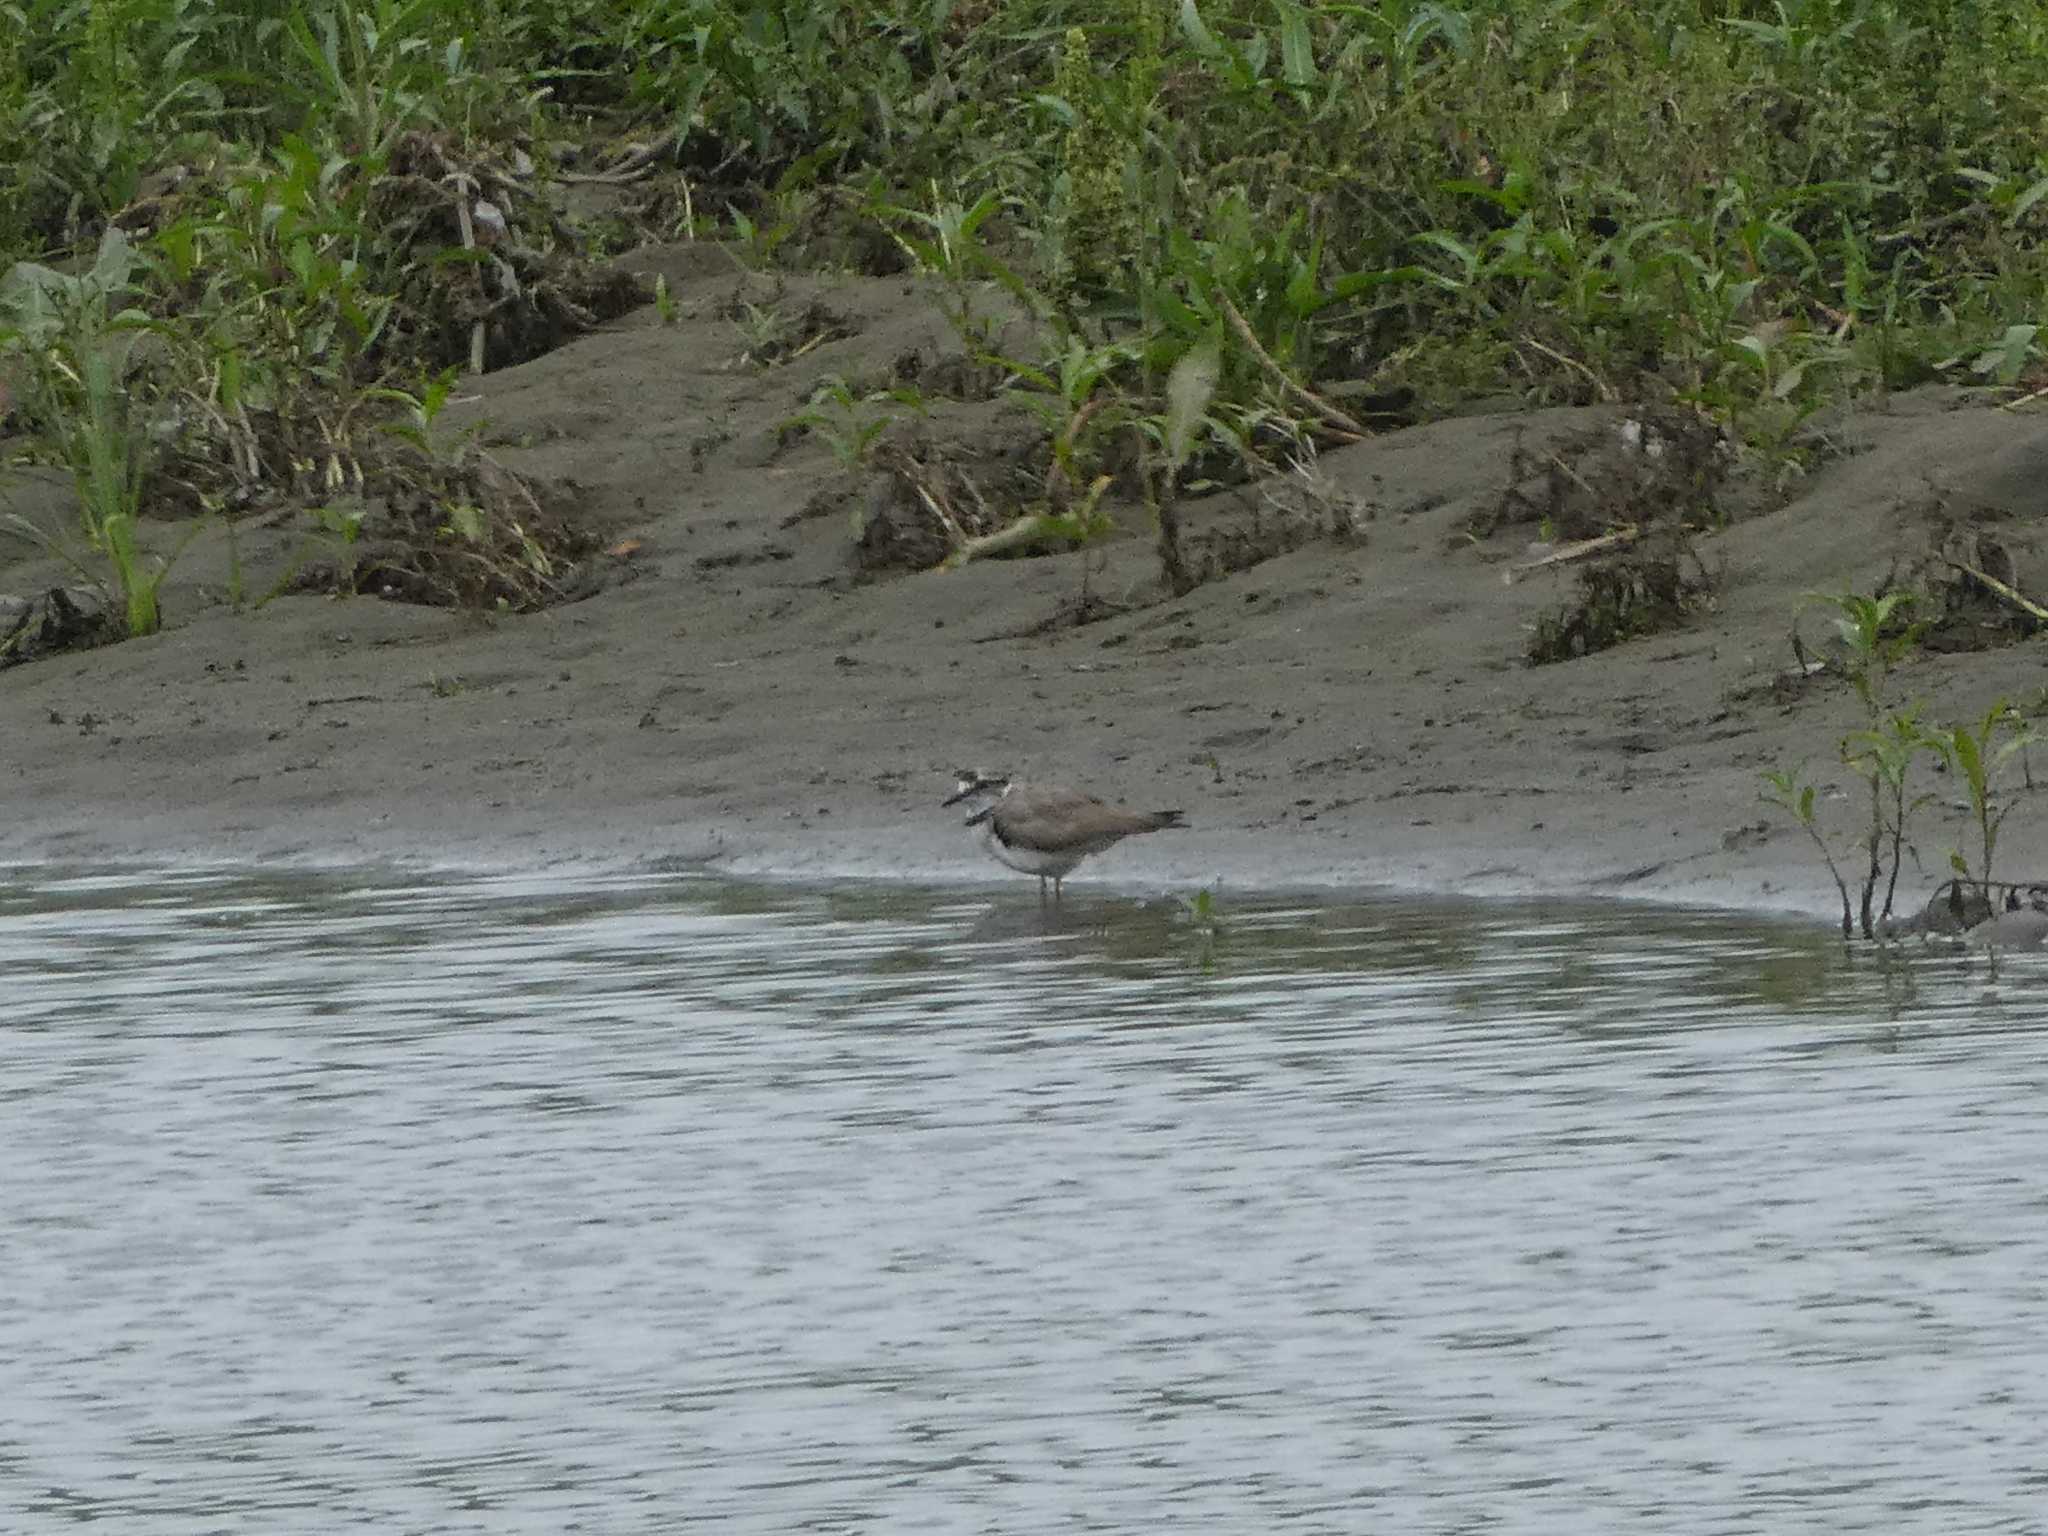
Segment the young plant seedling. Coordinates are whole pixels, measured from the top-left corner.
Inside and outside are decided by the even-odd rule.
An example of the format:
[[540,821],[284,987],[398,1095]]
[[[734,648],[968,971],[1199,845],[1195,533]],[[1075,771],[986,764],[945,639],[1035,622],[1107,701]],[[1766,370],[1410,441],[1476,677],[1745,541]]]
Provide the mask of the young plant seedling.
[[1951,852],[1950,865],[1961,880],[1980,885],[1988,900],[1992,889],[1994,859],[2000,828],[2013,806],[2011,801],[2000,802],[1999,771],[2014,756],[2022,753],[2032,738],[2031,729],[2010,702],[2001,698],[1991,706],[1975,730],[1963,724],[1929,734],[1926,743],[1940,754],[1962,780],[1977,833],[1979,864],[1974,876],[1962,849]]
[[[1889,708],[1887,696],[1890,673],[1918,637],[1921,626],[1898,623],[1897,618],[1912,601],[1910,593],[1895,592],[1876,597],[1853,594],[1809,594],[1809,600],[1830,606],[1844,648],[1843,669],[1864,708],[1866,725],[1841,737],[1836,746],[1841,762],[1866,782],[1868,818],[1858,842],[1866,859],[1859,900],[1852,903],[1848,885],[1816,819],[1816,787],[1801,781],[1797,773],[1766,772],[1762,799],[1793,817],[1819,849],[1840,895],[1844,938],[1853,937],[1859,927],[1864,938],[1875,938],[1891,916],[1911,818],[1932,796],[1912,794],[1909,777],[1913,760],[1924,752],[1942,750],[1919,722],[1917,707]],[[1880,886],[1885,891],[1881,908],[1876,898]]]
[[879,439],[897,419],[893,412],[881,411],[869,415],[864,409],[875,397],[861,398],[843,378],[833,377],[822,381],[813,394],[809,408],[784,422],[784,431],[800,429],[813,433],[825,442],[841,467],[850,471],[867,463]]
[[1822,858],[1840,895],[1842,935],[1845,941],[1855,936],[1854,917],[1848,888],[1832,852],[1818,826],[1815,812],[1816,786],[1803,780],[1797,770],[1764,772],[1765,788],[1759,797],[1767,804],[1785,811],[1807,833]]

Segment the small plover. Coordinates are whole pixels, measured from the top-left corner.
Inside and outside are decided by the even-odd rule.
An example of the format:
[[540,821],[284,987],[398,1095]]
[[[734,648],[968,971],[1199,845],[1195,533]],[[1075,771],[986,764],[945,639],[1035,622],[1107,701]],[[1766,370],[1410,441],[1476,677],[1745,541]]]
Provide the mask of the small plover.
[[961,770],[956,791],[943,804],[973,806],[965,825],[978,828],[985,851],[1006,866],[1039,877],[1042,900],[1049,879],[1055,900],[1061,895],[1061,881],[1086,857],[1101,852],[1126,837],[1185,825],[1180,810],[1137,812],[1109,804],[1082,791],[1058,785],[1021,783],[1003,774]]

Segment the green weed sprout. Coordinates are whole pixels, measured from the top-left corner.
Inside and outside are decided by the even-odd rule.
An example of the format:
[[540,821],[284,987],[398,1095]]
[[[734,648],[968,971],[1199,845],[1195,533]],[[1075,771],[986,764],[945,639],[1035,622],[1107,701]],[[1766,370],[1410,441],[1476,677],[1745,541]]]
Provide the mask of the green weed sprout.
[[1832,852],[1818,827],[1815,812],[1816,786],[1803,780],[1797,770],[1787,771],[1768,771],[1764,774],[1765,788],[1760,797],[1767,804],[1783,810],[1791,816],[1810,838],[1823,860],[1839,893],[1842,909],[1841,924],[1843,939],[1848,940],[1854,936],[1854,920],[1848,887]]
[[878,440],[896,420],[894,413],[883,411],[870,415],[863,410],[867,403],[843,378],[833,377],[822,380],[812,395],[810,407],[782,423],[785,431],[804,428],[824,440],[842,468],[850,470],[867,463]]
[[378,400],[398,406],[402,413],[398,419],[383,424],[383,431],[408,443],[429,459],[437,456],[432,436],[434,423],[446,405],[459,375],[459,370],[452,366],[423,382],[418,395],[400,388],[379,386],[363,391],[364,400]]
[[1180,898],[1181,917],[1196,938],[1196,963],[1204,973],[1214,972],[1216,962],[1216,950],[1224,928],[1217,886],[1203,886],[1193,896]]
[[1923,625],[1894,623],[1895,617],[1914,602],[1913,593],[1897,591],[1874,597],[1851,593],[1837,594],[1809,593],[1807,602],[1835,608],[1834,624],[1845,648],[1844,668],[1874,725],[1884,708],[1884,697],[1890,671],[1921,637]]
[[[1864,937],[1875,936],[1874,895],[1880,881],[1888,883],[1881,916],[1890,917],[1910,812],[1926,802],[1925,795],[1909,802],[1907,779],[1913,758],[1930,745],[1913,709],[1888,709],[1887,690],[1891,671],[1918,639],[1923,626],[1897,622],[1914,599],[1911,593],[1897,591],[1874,597],[1851,593],[1810,595],[1812,599],[1835,609],[1834,624],[1844,646],[1844,668],[1866,712],[1866,728],[1846,735],[1837,746],[1843,762],[1865,780],[1869,794],[1869,819],[1863,838],[1867,861],[1859,908]],[[1888,844],[1891,853],[1888,878],[1885,855]]]
[[[1917,707],[1892,711],[1875,727],[1847,734],[1840,745],[1843,761],[1866,780],[1871,790],[1872,817],[1865,836],[1867,867],[1861,894],[1861,929],[1867,938],[1878,932],[1878,922],[1891,918],[1905,847],[1909,818],[1933,798],[1932,794],[1909,795],[1908,782],[1912,761],[1922,753],[1939,751],[1937,744],[1919,724]],[[1886,883],[1882,911],[1873,915],[1874,893],[1881,880]]]
[[1974,877],[1962,850],[1951,852],[1951,866],[1962,881],[1979,884],[1989,898],[1996,846],[2001,825],[2012,808],[2012,802],[2000,803],[1999,769],[2032,741],[2032,731],[2009,701],[2001,698],[1990,707],[1974,732],[1966,724],[1931,733],[1927,743],[1940,754],[1963,781],[1978,836],[1979,865]]
[[[1027,303],[1036,297],[1029,288],[979,244],[979,230],[1002,206],[1003,199],[994,192],[985,193],[971,204],[944,200],[932,182],[933,211],[887,204],[877,208],[892,239],[922,268],[943,278],[951,298],[944,308],[947,319],[974,357],[984,356],[990,349],[989,323],[975,314],[970,282],[978,276],[992,276]],[[900,227],[905,222],[924,231],[913,234]]]
[[1140,362],[1143,350],[1131,342],[1092,344],[1077,334],[1069,334],[1060,350],[1047,356],[1042,365],[1004,358],[1001,362],[1013,378],[1030,387],[1008,389],[1007,395],[1037,415],[1051,436],[1052,470],[1047,484],[1061,483],[1072,492],[1089,482],[1102,440],[1129,420],[1121,398],[1112,387],[1117,373]]
[[[1932,797],[1911,792],[1911,767],[1916,756],[1941,749],[1919,722],[1917,707],[1891,708],[1887,697],[1890,672],[1920,635],[1921,626],[1898,622],[1912,601],[1911,593],[1895,592],[1876,597],[1853,594],[1809,594],[1808,601],[1832,608],[1835,626],[1844,648],[1843,667],[1865,711],[1865,726],[1845,734],[1836,745],[1841,762],[1866,781],[1869,817],[1859,840],[1866,859],[1858,902],[1852,904],[1848,884],[1816,821],[1816,790],[1795,772],[1765,772],[1762,800],[1790,815],[1819,849],[1841,897],[1844,938],[1853,937],[1859,923],[1863,937],[1874,938],[1891,915],[1911,817]],[[1881,908],[1876,900],[1880,885],[1885,890]]]

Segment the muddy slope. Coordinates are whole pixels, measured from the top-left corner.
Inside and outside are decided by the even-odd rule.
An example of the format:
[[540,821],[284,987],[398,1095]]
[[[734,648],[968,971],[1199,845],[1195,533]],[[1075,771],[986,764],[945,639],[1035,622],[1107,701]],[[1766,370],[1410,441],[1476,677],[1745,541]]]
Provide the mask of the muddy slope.
[[[2048,504],[2048,421],[1942,393],[1903,398],[1836,424],[1837,459],[1777,510],[1739,517],[1696,545],[1717,586],[1679,628],[1555,666],[1526,664],[1531,629],[1575,590],[1570,568],[1503,581],[1538,530],[1498,514],[1543,447],[1622,429],[1617,411],[1556,411],[1441,421],[1324,455],[1320,468],[1358,509],[1358,537],[1318,540],[1162,603],[1148,533],[1138,525],[1097,551],[858,580],[857,537],[877,491],[816,436],[787,429],[822,381],[942,380],[954,348],[928,296],[904,279],[762,279],[701,248],[647,255],[680,298],[673,325],[647,311],[530,364],[485,378],[455,411],[506,464],[562,487],[614,550],[584,574],[588,599],[526,617],[484,617],[376,601],[287,594],[252,612],[229,603],[236,561],[247,599],[305,554],[299,526],[202,532],[167,586],[165,634],[0,671],[0,857],[420,857],[494,863],[708,857],[734,869],[955,875],[984,867],[937,802],[957,762],[1066,777],[1114,796],[1186,810],[1192,830],[1130,844],[1091,867],[1100,879],[1420,886],[1466,892],[1590,891],[1826,911],[1830,892],[1801,837],[1759,808],[1759,771],[1801,760],[1846,792],[1831,746],[1855,707],[1838,681],[1793,684],[1792,620],[1808,590],[1864,590],[1990,528],[2022,589]],[[2037,701],[2044,682],[2039,641],[1918,657],[1896,682],[1935,716],[1964,717],[2000,694]],[[985,476],[1033,450],[1031,429],[989,402],[939,400],[899,429],[973,459]],[[30,541],[0,531],[0,593],[27,593],[71,578]],[[4,509],[40,522],[64,516],[62,477],[16,469],[0,488]],[[2040,813],[2024,802],[2008,824],[2004,869],[2048,876]],[[1960,824],[1945,783],[1923,826],[1921,891],[1939,877]],[[1084,589],[1126,613],[1080,627],[1045,627]],[[1197,533],[1239,526],[1243,496],[1190,509]],[[761,348],[763,309],[781,320],[782,348]]]

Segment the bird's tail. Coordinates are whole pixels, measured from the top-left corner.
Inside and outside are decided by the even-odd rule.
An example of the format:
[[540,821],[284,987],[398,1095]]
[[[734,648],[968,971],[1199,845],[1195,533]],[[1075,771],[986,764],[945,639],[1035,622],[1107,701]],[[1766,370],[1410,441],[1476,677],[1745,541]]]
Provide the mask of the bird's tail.
[[1165,810],[1149,813],[1147,819],[1150,823],[1146,830],[1153,831],[1175,828],[1185,828],[1184,812],[1177,810]]

